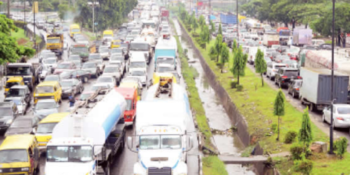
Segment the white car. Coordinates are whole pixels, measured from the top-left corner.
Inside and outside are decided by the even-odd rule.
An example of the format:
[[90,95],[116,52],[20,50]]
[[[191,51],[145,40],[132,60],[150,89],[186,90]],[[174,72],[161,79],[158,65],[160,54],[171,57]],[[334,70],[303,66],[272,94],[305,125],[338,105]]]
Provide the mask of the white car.
[[270,62],[269,64],[268,62],[266,76],[272,80],[273,80],[278,70],[279,69],[285,67],[286,67],[286,65],[281,63]]
[[104,75],[106,76],[101,76],[97,79],[96,84],[104,84],[110,87],[111,88],[115,87],[116,85],[116,78],[115,78],[112,76]]
[[[339,128],[349,128],[350,126],[350,105],[348,104],[334,104],[333,107],[333,126],[330,127]],[[324,122],[331,123],[330,107],[326,107],[325,109],[324,107],[322,119]]]
[[111,76],[115,78],[117,83],[119,83],[121,79],[122,74],[121,73],[120,65],[110,65],[106,66],[103,72],[102,76]]
[[49,57],[51,58],[44,59],[42,62],[43,67],[51,67],[53,70],[57,67],[58,61],[57,57]]
[[109,59],[109,55],[110,57],[109,52],[109,48],[106,46],[100,46],[99,48],[99,52],[103,60],[104,59]]
[[134,77],[139,78],[143,86],[145,86],[147,83],[148,78],[147,76],[147,72],[142,70],[132,70],[134,71],[130,71],[127,76],[128,77]]
[[113,54],[110,58],[109,63],[112,64],[120,64],[120,69],[121,67],[122,71],[121,73],[124,73],[125,71],[125,67],[126,65],[125,60],[123,56],[118,54]]

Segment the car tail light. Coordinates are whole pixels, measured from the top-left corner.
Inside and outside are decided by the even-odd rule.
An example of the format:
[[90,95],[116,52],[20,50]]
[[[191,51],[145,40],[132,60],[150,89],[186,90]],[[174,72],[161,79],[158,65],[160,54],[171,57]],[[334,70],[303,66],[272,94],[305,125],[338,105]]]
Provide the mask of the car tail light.
[[344,120],[344,118],[340,117],[336,117],[337,120]]
[[282,76],[281,78],[285,79],[289,77],[287,76]]
[[300,76],[298,76],[297,79],[302,79],[302,77]]
[[298,91],[299,91],[299,88],[294,89]]

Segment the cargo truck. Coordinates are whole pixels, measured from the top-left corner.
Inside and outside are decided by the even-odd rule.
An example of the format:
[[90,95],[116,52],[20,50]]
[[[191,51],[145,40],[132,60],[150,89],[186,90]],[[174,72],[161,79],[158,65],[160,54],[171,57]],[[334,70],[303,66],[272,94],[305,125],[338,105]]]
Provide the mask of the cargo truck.
[[308,45],[312,45],[312,30],[310,29],[296,29],[298,28],[294,29],[293,34],[293,45],[299,46]]
[[270,32],[266,32],[265,34],[264,32],[263,41],[263,45],[267,47],[271,47],[273,45],[278,45],[279,43],[279,35],[276,33]]
[[22,77],[25,85],[27,85],[30,90],[33,90],[35,85],[39,83],[39,75],[42,68],[39,63],[31,63],[33,64],[27,63],[9,63],[7,64],[6,65],[5,72],[6,82],[9,78],[14,77]]
[[165,9],[162,9],[161,12],[161,21],[167,21],[169,17],[169,11]]
[[186,127],[187,121],[192,118],[188,100],[185,90],[179,85],[169,80],[169,84],[164,84],[162,87],[159,83],[150,87],[145,100],[138,102],[137,114],[135,143],[137,150],[133,149],[133,137],[128,137],[128,148],[132,151],[138,153],[138,160],[134,165],[134,174],[145,175],[154,175],[158,174],[171,175],[179,175],[188,174],[187,165],[187,152],[193,148],[193,141],[192,137],[188,136]]
[[126,102],[123,96],[113,89],[104,96],[102,100],[97,103],[90,111],[89,108],[76,110],[74,113],[66,117],[59,123],[55,126],[52,134],[52,138],[47,145],[46,163],[45,170],[45,175],[73,175],[82,174],[95,175],[102,172],[105,175],[109,175],[110,173],[111,163],[119,150],[124,149],[124,143],[125,129],[123,117],[126,106]]
[[300,76],[302,77],[303,81],[302,85],[300,89],[300,95],[301,103],[308,105],[311,111],[322,110],[326,106],[330,105],[333,101],[334,104],[346,104],[347,100],[349,77],[348,75],[343,75],[335,72],[334,79],[334,99],[331,99],[331,71],[327,69],[319,69],[302,67],[300,71]]
[[63,34],[50,34],[48,35],[47,36],[46,49],[49,50],[50,50],[56,54],[57,56],[61,57],[64,51],[64,38]]

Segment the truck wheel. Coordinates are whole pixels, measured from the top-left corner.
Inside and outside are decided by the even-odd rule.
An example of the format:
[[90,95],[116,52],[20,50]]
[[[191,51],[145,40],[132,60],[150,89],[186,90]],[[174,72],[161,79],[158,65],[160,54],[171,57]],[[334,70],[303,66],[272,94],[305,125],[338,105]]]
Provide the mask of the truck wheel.
[[104,175],[110,175],[110,162],[108,159],[107,164],[105,168],[103,168],[104,170]]
[[323,113],[322,118],[322,122],[325,123],[326,123],[325,115]]
[[292,95],[293,96],[291,97],[296,98],[295,92],[293,90]]
[[309,109],[312,113],[315,109],[314,110],[315,105],[312,103],[310,103],[309,108]]

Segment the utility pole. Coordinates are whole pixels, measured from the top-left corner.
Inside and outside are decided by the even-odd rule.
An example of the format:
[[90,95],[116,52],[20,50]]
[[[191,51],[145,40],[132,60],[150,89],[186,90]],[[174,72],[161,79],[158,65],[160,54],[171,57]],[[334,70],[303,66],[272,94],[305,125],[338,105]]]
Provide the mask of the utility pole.
[[333,4],[333,9],[332,14],[333,12],[332,23],[332,53],[331,59],[332,57],[331,70],[331,109],[330,114],[331,112],[330,132],[330,145],[329,154],[334,154],[333,149],[333,121],[333,112],[334,92],[334,44],[335,22],[335,0],[332,0]]
[[25,9],[26,5],[26,0],[22,0],[24,1],[23,9],[24,15],[24,23],[26,23],[26,17],[25,13],[26,7]]
[[239,48],[239,13],[238,9],[239,11],[238,0],[236,0],[236,7],[237,13],[236,17],[237,21],[237,37],[238,39],[237,44]]
[[93,11],[93,14],[92,19],[93,17],[93,22],[92,26],[94,35],[96,36],[95,31],[95,21],[94,23],[95,19],[94,11],[95,9],[95,5],[98,6],[99,6],[99,2],[95,2],[95,0],[92,2],[88,2],[89,7],[90,6],[92,6],[93,10],[92,8]]
[[33,12],[34,26],[33,25],[34,33],[34,37],[33,35],[34,39],[34,49],[36,49],[36,32],[35,28],[36,30],[36,25],[35,14],[37,9],[36,8],[37,6],[35,5],[37,5],[35,1],[34,2],[32,5],[33,7]]
[[10,6],[11,0],[8,0],[7,8],[8,12],[8,16],[6,17],[10,18]]

